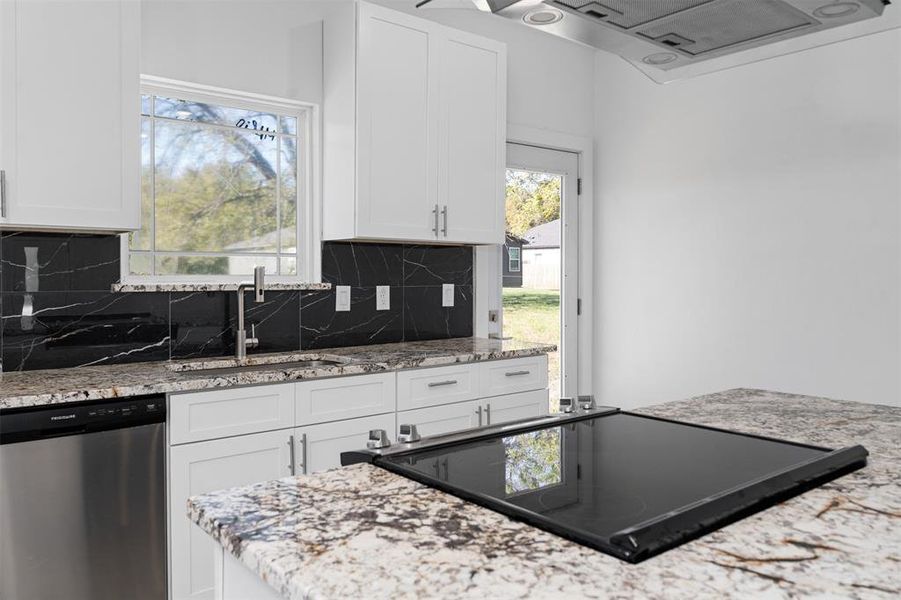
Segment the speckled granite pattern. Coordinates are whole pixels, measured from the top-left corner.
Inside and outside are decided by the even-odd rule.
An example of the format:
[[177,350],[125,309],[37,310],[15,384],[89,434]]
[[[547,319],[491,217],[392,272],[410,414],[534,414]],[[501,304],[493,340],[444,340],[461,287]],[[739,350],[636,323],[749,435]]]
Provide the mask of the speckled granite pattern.
[[[237,292],[239,283],[152,283],[144,284],[122,283],[111,284],[111,292],[126,293],[169,292]],[[332,283],[267,283],[264,289],[272,291],[326,291],[332,288]]]
[[[0,376],[0,410],[23,407],[164,393],[188,391],[368,373],[489,360],[533,356],[548,353],[556,348],[552,345],[480,338],[458,338],[452,339],[339,348],[316,351],[315,355],[329,355],[348,360],[347,364],[318,368],[291,368],[274,363],[271,369],[235,370],[231,372],[177,371],[172,369],[173,363],[159,362],[6,373]],[[250,355],[250,361],[256,363],[272,359],[274,355]]]
[[190,517],[286,598],[522,598],[798,598],[898,598],[901,587],[901,409],[756,390],[735,390],[644,409],[646,413],[833,447],[863,443],[871,453],[868,467],[635,566],[631,565],[368,465],[360,465],[209,494],[189,500]]

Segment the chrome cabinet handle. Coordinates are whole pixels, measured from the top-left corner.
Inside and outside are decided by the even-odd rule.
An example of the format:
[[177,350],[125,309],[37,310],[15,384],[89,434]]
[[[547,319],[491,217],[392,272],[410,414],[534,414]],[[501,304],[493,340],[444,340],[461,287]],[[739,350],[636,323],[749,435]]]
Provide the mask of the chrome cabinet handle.
[[433,210],[434,220],[434,224],[433,231],[436,238],[439,237],[439,206],[440,205],[436,204]]
[[302,473],[304,475],[308,474],[307,455],[307,450],[308,446],[307,439],[307,434],[303,433],[305,434],[301,434],[301,455],[302,465],[301,463]]
[[287,444],[289,448],[290,457],[289,464],[289,471],[292,476],[296,475],[295,452],[295,438],[293,434],[289,436]]
[[507,377],[513,377],[518,376],[529,375],[530,371],[525,370],[527,371],[518,371],[506,372],[505,375]]
[[443,387],[457,384],[459,382],[456,380],[445,380],[447,381],[434,382],[430,382],[428,385],[429,388]]
[[485,407],[487,425],[491,425],[491,406],[489,402]]
[[7,215],[6,182],[5,170],[0,170],[0,218],[6,219]]
[[475,412],[478,416],[478,426],[481,427],[482,425],[482,412],[483,410],[481,404],[476,410]]
[[445,204],[441,211],[443,218],[443,227],[442,232],[445,238],[448,236],[448,208]]

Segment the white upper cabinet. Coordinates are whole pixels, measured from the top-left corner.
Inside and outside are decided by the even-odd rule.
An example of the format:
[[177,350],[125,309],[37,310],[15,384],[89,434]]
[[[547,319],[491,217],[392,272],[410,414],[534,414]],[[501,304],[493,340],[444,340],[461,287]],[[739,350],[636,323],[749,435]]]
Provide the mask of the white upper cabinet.
[[499,44],[488,44],[481,38],[454,31],[452,36],[443,39],[440,51],[440,113],[438,201],[442,209],[442,237],[462,243],[504,243],[504,179],[506,164],[506,64],[504,47]]
[[3,84],[0,93],[0,164],[4,177],[2,228],[17,228],[122,231],[140,228],[140,98],[139,93],[140,3],[103,0],[75,0],[64,2],[37,2],[26,0],[5,0],[0,3],[0,72]]
[[506,123],[506,46],[495,41],[454,30],[417,17],[361,2],[337,9],[325,22],[324,89],[324,138],[323,226],[325,239],[364,239],[481,244],[501,244],[504,239],[503,199]]

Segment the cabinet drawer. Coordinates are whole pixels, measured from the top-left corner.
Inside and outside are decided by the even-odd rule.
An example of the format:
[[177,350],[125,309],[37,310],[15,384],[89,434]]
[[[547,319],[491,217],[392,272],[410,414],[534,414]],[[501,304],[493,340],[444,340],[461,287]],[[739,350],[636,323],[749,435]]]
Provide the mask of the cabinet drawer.
[[473,428],[480,426],[483,413],[480,401],[470,401],[451,405],[437,406],[400,412],[397,416],[397,425],[416,425],[418,433],[422,436],[433,436]]
[[295,399],[296,425],[307,425],[386,413],[395,411],[395,380],[396,376],[394,372],[301,382],[296,384]]
[[397,410],[406,410],[459,402],[478,398],[478,369],[472,363],[442,367],[405,371],[397,373]]
[[479,364],[480,397],[489,397],[526,391],[543,389],[548,386],[548,370],[547,355],[537,357],[487,362]]
[[547,389],[541,389],[501,396],[496,396],[483,400],[486,424],[495,425],[507,422],[546,416],[549,412],[549,393]]
[[295,423],[294,406],[294,383],[253,387],[216,390],[175,395],[171,395],[169,401],[169,440],[172,445],[293,427]]

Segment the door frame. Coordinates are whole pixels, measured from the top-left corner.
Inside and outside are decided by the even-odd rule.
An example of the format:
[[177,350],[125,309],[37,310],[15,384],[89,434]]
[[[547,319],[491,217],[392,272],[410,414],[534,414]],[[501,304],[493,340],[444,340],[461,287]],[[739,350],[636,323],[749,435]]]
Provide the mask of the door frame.
[[[577,370],[576,393],[581,394],[593,394],[593,361],[595,333],[593,328],[594,300],[593,256],[594,252],[593,222],[594,218],[593,186],[594,160],[594,138],[578,136],[524,125],[508,123],[508,142],[573,153],[578,155],[579,177],[582,181],[581,192],[578,196],[578,298],[581,302],[581,311],[577,318],[578,328],[583,334],[578,336],[576,361]],[[475,287],[474,314],[474,334],[479,337],[496,337],[501,334],[500,323],[491,321],[489,314],[502,309],[501,287],[497,285],[502,273],[501,268],[502,252],[500,246],[476,246],[474,253],[474,283]]]

